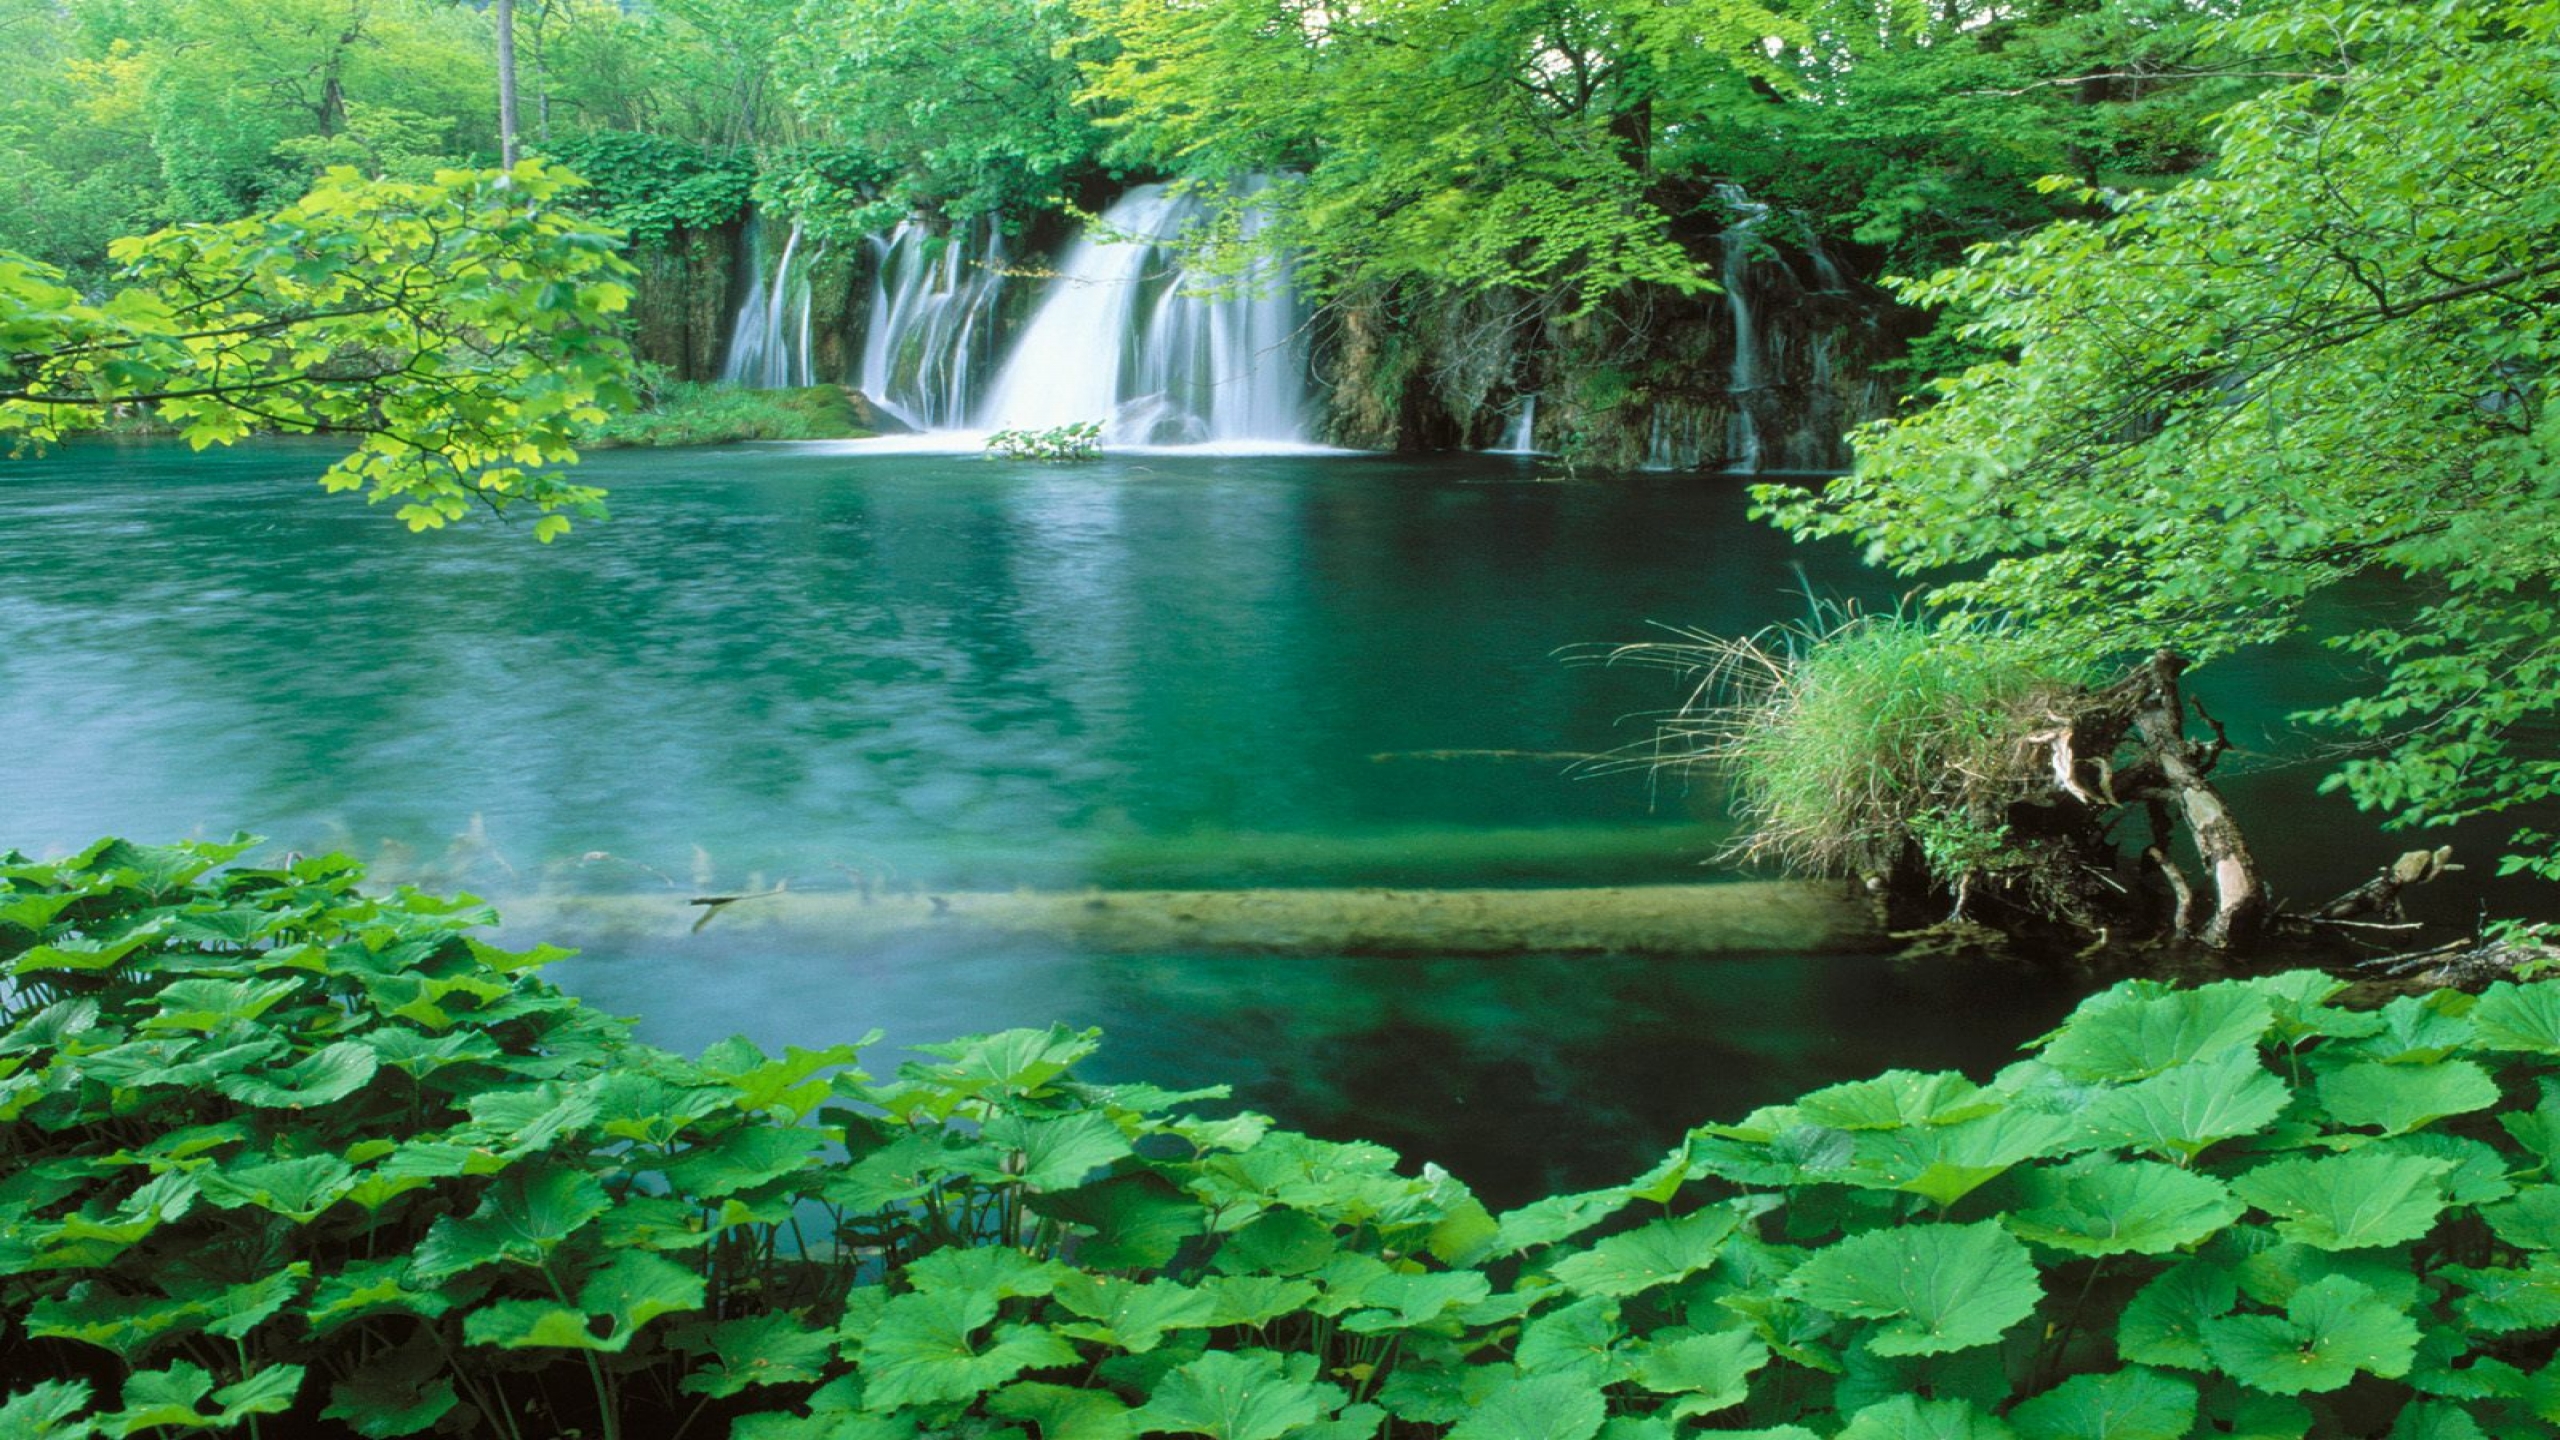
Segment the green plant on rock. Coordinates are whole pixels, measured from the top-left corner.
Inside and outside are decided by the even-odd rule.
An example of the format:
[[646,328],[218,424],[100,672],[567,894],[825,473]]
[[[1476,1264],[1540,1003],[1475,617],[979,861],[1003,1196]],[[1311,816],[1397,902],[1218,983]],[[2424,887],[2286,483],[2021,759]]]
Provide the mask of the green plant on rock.
[[991,457],[1018,460],[1073,461],[1096,459],[1101,455],[1102,424],[1097,420],[1059,426],[1043,430],[1021,429],[999,430],[988,437],[984,445]]
[[505,953],[469,936],[485,909],[405,891],[368,897],[342,858],[219,870],[246,847],[102,845],[58,861],[0,865],[0,1436],[343,1430],[361,1434],[1116,1437],[1199,1435],[1255,1440],[1665,1440],[1703,1427],[1797,1440],[2549,1436],[2559,1424],[2560,990],[2511,984],[2342,1009],[2338,982],[2306,972],[2185,989],[2135,982],[2097,996],[1990,1082],[1896,1070],[1698,1129],[1646,1176],[1494,1215],[1444,1172],[1401,1173],[1392,1153],[1181,1109],[1216,1097],[1078,1080],[1093,1032],[1021,1030],[930,1047],[883,1082],[848,1069],[854,1046],[770,1056],[734,1040],[689,1061],[650,1048],[532,974],[558,952]]

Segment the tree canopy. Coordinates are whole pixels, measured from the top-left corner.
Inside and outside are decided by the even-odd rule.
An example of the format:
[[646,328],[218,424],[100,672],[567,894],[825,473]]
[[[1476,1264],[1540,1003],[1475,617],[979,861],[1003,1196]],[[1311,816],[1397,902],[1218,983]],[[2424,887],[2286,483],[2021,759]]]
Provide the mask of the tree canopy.
[[546,540],[568,528],[568,513],[600,513],[600,493],[542,467],[574,462],[578,428],[602,419],[605,405],[626,402],[627,347],[607,327],[630,296],[618,235],[582,220],[559,204],[571,177],[530,161],[511,172],[447,172],[427,182],[369,180],[347,168],[328,171],[309,195],[265,217],[171,228],[114,244],[122,284],[102,299],[86,299],[52,267],[0,251],[0,432],[43,440],[93,424],[117,407],[151,405],[199,448],[263,430],[354,435],[357,446],[328,470],[324,484],[393,502],[412,530],[460,519],[476,501],[500,508],[521,502],[544,513],[534,533]]
[[[2338,643],[2375,664],[2377,686],[2327,715],[2378,742],[2336,777],[2359,802],[2415,823],[2450,821],[2560,795],[2560,767],[2543,741],[2560,697],[2552,586],[2560,564],[2560,420],[2549,389],[2560,324],[2560,14],[2513,0],[2402,7],[2305,0],[2220,24],[2214,39],[2234,63],[2293,76],[2220,118],[2214,171],[2157,192],[2081,189],[2104,217],[2060,222],[1976,254],[1969,265],[1905,287],[1905,298],[1963,315],[1970,338],[2005,354],[1942,383],[1929,406],[1861,436],[1856,472],[1818,492],[1763,489],[1763,506],[1797,534],[1853,537],[1897,571],[1981,567],[1937,596],[1960,612],[2011,616],[2054,645],[2094,654],[2172,645],[2206,658],[2301,630],[2311,598],[2359,578],[2395,578],[2407,599]],[[2560,850],[2530,834],[2511,864],[2560,877]]]

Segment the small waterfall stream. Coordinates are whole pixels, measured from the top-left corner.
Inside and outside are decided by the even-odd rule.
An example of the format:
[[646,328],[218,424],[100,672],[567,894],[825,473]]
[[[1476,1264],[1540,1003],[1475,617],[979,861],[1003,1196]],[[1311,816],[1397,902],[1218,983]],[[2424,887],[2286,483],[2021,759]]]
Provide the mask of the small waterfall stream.
[[1123,444],[1302,443],[1308,438],[1303,307],[1291,290],[1285,263],[1265,261],[1234,277],[1213,277],[1187,267],[1177,241],[1207,211],[1201,201],[1148,184],[1124,194],[1060,259],[1057,276],[1011,351],[973,422],[980,427],[1040,429],[1099,419],[1107,441]]
[[1519,407],[1509,425],[1502,445],[1491,453],[1522,455],[1537,454],[1534,443],[1537,403],[1538,397],[1534,392],[1520,396]]
[[1736,185],[1718,186],[1718,194],[1735,212],[1735,220],[1720,236],[1721,257],[1720,278],[1733,328],[1733,356],[1727,387],[1733,403],[1727,430],[1726,461],[1731,470],[1759,472],[1763,463],[1763,440],[1754,407],[1761,384],[1761,344],[1749,293],[1750,273],[1757,230],[1770,214],[1768,205],[1752,199]]
[[803,232],[798,222],[792,224],[778,259],[769,269],[764,262],[764,225],[760,217],[750,216],[746,234],[749,267],[753,278],[736,317],[721,375],[725,383],[752,388],[789,388],[816,384],[812,353],[812,300],[808,261],[801,255]]
[[1007,261],[1001,234],[990,222],[974,244],[938,235],[911,221],[872,241],[874,278],[856,386],[876,404],[909,425],[928,430],[965,427],[991,364]]

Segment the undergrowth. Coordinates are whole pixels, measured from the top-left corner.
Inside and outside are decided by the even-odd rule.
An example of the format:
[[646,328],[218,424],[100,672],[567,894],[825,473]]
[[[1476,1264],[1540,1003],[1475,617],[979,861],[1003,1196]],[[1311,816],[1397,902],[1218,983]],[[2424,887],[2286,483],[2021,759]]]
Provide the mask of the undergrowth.
[[1781,626],[1746,637],[1687,636],[1683,640],[1616,647],[1604,658],[1671,668],[1691,681],[1690,695],[1644,750],[1623,762],[1658,767],[1711,769],[1728,781],[1740,826],[1730,856],[1809,875],[1891,875],[1917,860],[1948,889],[2009,860],[2005,812],[2047,782],[2025,737],[2040,727],[2046,702],[2085,681],[2004,628],[1947,629],[1895,614],[1832,613],[1804,626]]
[[931,1047],[885,1082],[861,1074],[853,1045],[769,1056],[735,1039],[688,1060],[652,1048],[535,975],[558,951],[503,952],[472,937],[487,910],[406,890],[369,896],[341,857],[224,869],[246,846],[102,844],[60,861],[0,863],[0,1437],[190,1433],[829,1437],[1660,1440],[1710,1429],[1781,1440],[2110,1440],[2550,1437],[2559,1421],[2560,989],[2510,984],[2341,1009],[2337,982],[2306,972],[2185,989],[2133,982],[2096,997],[1991,1083],[1897,1070],[1697,1130],[1644,1177],[1495,1215],[1438,1169],[1189,1107],[1216,1096],[1078,1081],[1092,1032],[1016,1031]]
[[722,384],[664,381],[650,388],[648,408],[606,419],[587,443],[597,446],[692,446],[748,441],[865,438],[869,435],[851,398],[840,387],[824,385],[779,390],[747,389]]

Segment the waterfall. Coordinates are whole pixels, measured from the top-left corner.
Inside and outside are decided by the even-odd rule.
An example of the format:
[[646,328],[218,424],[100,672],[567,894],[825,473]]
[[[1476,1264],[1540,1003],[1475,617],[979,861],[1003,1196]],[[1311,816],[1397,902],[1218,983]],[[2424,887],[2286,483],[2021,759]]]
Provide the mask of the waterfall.
[[952,429],[967,423],[992,355],[1006,263],[1001,234],[990,221],[974,248],[959,237],[942,237],[911,221],[872,241],[874,277],[857,381],[862,394],[899,419],[920,429]]
[[1649,471],[1683,472],[1696,470],[1709,458],[1699,411],[1689,406],[1658,402],[1650,414],[1645,458],[1640,468]]
[[1302,342],[1304,311],[1290,290],[1286,263],[1265,259],[1238,277],[1211,277],[1186,268],[1177,241],[1207,211],[1201,201],[1149,184],[1130,190],[1067,250],[1051,283],[975,415],[979,427],[1043,429],[1086,421],[1104,421],[1106,441],[1125,444],[1305,441],[1307,365]]
[[1732,406],[1727,438],[1727,464],[1736,471],[1757,472],[1762,468],[1763,442],[1752,404],[1762,384],[1760,342],[1748,290],[1752,252],[1758,228],[1769,215],[1768,206],[1753,200],[1737,186],[1720,185],[1717,193],[1735,212],[1735,220],[1720,236],[1722,255],[1720,277],[1733,327],[1734,347],[1728,385]]
[[1525,455],[1535,454],[1534,441],[1537,394],[1529,393],[1521,396],[1519,407],[1512,419],[1503,443],[1494,453]]
[[778,261],[768,271],[763,262],[763,225],[760,217],[750,217],[747,233],[748,263],[754,277],[736,317],[722,373],[723,382],[738,386],[769,389],[807,386],[816,383],[812,352],[812,302],[808,263],[799,255],[804,234],[797,220],[792,224]]

